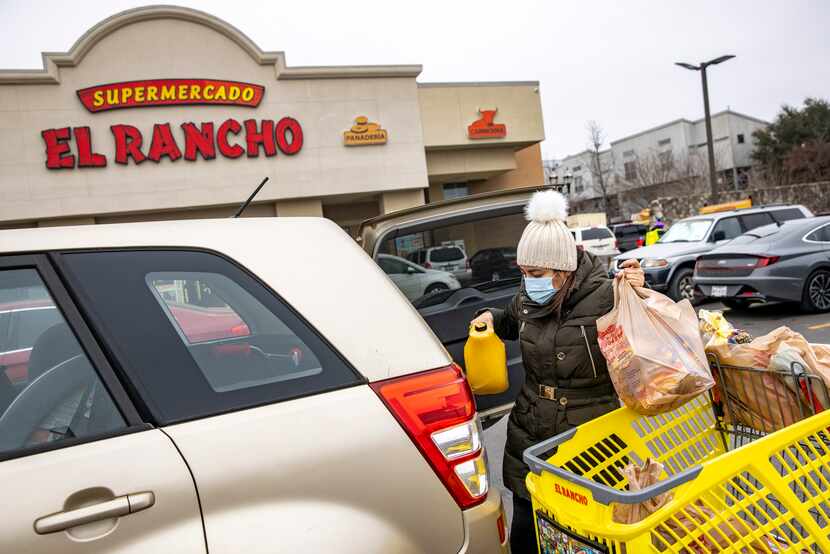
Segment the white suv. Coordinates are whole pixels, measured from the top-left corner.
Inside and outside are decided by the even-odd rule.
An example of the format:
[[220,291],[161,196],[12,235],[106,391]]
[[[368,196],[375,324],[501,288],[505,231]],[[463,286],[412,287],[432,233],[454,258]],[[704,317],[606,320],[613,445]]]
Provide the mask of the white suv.
[[464,250],[458,246],[448,245],[444,246],[432,247],[421,249],[407,256],[409,260],[422,266],[427,269],[432,269],[451,272],[459,277],[468,270],[467,263],[467,256]]
[[333,223],[321,218],[254,218],[0,231],[0,300],[55,307],[56,322],[38,331],[23,368],[18,363],[12,380],[0,367],[0,511],[0,552],[260,553],[271,552],[418,553],[507,552],[500,492],[490,488],[478,417],[468,383],[423,320],[361,248]]
[[578,247],[581,247],[592,254],[608,262],[612,256],[616,256],[620,254],[615,236],[607,226],[593,226],[591,227],[582,227],[570,229]]

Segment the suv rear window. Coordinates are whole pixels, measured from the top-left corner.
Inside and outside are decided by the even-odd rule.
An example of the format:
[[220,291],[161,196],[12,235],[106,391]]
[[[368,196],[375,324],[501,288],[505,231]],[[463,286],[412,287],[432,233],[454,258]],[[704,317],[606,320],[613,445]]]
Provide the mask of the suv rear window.
[[745,231],[750,231],[756,228],[764,226],[773,223],[773,219],[769,212],[760,212],[756,213],[742,215],[741,218]]
[[786,221],[798,219],[804,219],[805,215],[800,209],[796,208],[786,208],[788,209],[774,210],[769,212],[772,216],[777,222],[782,223]]
[[430,256],[430,260],[434,262],[449,262],[459,260],[464,258],[464,253],[459,247],[447,247],[445,248],[437,248],[431,251]]
[[619,225],[614,227],[614,234],[618,237],[629,235],[637,235],[645,233],[648,229],[644,226],[640,225]]
[[608,229],[604,228],[592,228],[588,229],[581,230],[582,239],[583,241],[590,240],[601,240],[611,238],[614,236],[612,234]]
[[120,365],[158,423],[166,424],[318,393],[362,382],[356,372],[283,301],[244,270],[218,255],[196,251],[138,251],[67,253],[60,256],[82,306],[101,336],[105,338]]
[[[489,285],[495,282],[501,287],[515,286],[522,275],[516,261],[516,246],[527,223],[521,208],[516,208],[516,213],[509,213],[486,211],[471,215],[460,222],[437,221],[418,225],[411,230],[404,228],[395,230],[392,238],[387,238],[379,244],[375,257],[376,262],[380,263],[381,255],[386,254],[407,259],[423,266],[451,263],[456,267],[452,272],[462,288]],[[401,289],[428,288],[436,282],[446,284],[449,272],[442,276],[434,266],[428,275],[410,275],[395,282]],[[457,290],[452,284],[448,290],[430,295],[430,303],[441,302]],[[422,307],[421,298],[407,294],[417,306]],[[465,252],[470,267],[460,268]],[[431,260],[417,259],[429,250]]]

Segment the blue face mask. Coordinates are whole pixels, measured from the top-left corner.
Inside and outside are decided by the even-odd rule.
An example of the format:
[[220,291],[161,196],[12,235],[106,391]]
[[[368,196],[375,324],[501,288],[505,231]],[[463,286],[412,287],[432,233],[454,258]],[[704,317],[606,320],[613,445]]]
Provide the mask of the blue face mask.
[[524,280],[525,290],[530,299],[536,303],[542,305],[548,304],[559,290],[553,286],[552,277],[541,277],[537,278],[524,276]]

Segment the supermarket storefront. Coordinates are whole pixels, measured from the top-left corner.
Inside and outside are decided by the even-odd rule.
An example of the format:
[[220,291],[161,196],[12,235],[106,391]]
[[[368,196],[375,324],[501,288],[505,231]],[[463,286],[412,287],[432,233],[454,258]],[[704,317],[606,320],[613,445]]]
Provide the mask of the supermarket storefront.
[[538,83],[418,83],[421,66],[289,67],[282,52],[265,52],[233,26],[205,13],[178,7],[151,7],[127,11],[104,20],[81,37],[67,53],[44,53],[44,70],[0,70],[0,228],[229,216],[265,176],[270,179],[246,214],[250,216],[327,216],[349,229],[367,217],[452,196],[544,183],[538,142],[544,139]]

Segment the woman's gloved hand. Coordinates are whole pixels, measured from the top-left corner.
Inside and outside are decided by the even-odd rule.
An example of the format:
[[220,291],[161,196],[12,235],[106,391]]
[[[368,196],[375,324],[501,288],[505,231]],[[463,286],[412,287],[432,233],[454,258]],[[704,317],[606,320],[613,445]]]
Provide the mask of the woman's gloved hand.
[[620,266],[621,270],[616,276],[617,279],[624,279],[633,287],[637,288],[645,286],[645,278],[644,271],[641,269],[639,261],[635,259],[631,259],[624,261]]
[[488,325],[488,327],[492,329],[494,325],[493,314],[489,311],[483,312],[473,320],[471,322],[471,326],[480,323],[484,323]]

